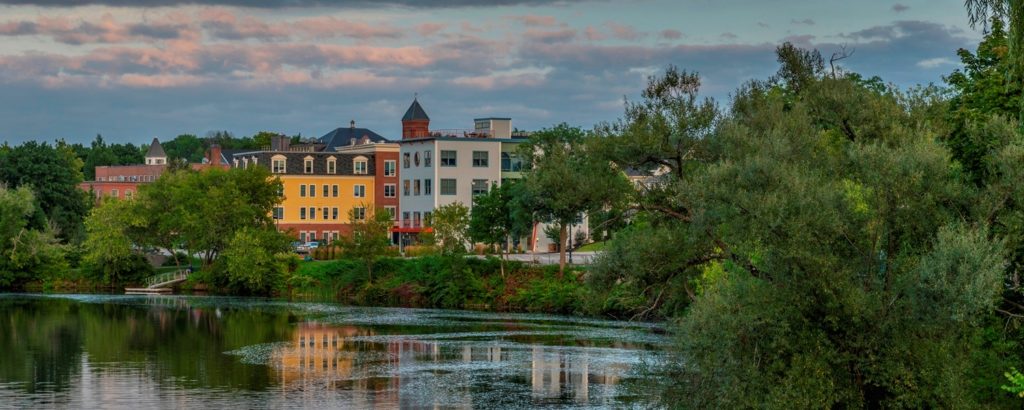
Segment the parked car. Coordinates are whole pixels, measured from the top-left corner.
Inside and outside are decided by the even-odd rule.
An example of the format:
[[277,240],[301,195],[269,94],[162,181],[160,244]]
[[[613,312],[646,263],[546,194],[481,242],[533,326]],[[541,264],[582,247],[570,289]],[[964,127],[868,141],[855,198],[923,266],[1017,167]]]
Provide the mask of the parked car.
[[317,249],[319,246],[319,242],[313,241],[312,242],[308,242],[305,244],[308,250],[310,250]]
[[310,250],[306,243],[296,241],[291,244],[292,247],[296,253],[306,253]]

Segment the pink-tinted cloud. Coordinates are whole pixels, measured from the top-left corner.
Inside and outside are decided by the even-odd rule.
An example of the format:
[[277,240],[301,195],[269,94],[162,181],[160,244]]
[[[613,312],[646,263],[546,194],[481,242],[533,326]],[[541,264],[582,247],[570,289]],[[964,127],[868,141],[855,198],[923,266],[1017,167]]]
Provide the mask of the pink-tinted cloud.
[[511,19],[517,21],[522,24],[529,27],[552,27],[560,25],[559,21],[554,16],[544,15],[523,15],[521,16],[512,16]]
[[608,22],[604,25],[609,28],[614,38],[627,41],[636,41],[647,34],[638,32],[634,27],[613,22]]
[[450,83],[460,86],[470,87],[482,90],[490,90],[502,88],[525,87],[535,87],[541,85],[545,82],[546,76],[542,73],[524,73],[522,74],[490,75],[484,76],[460,77],[453,79]]
[[659,32],[659,37],[663,39],[670,40],[677,40],[683,38],[683,33],[680,31],[672,29],[667,29]]
[[447,27],[447,25],[439,23],[422,23],[417,26],[416,30],[421,36],[428,37],[433,35],[441,31]]
[[599,30],[591,26],[587,26],[584,31],[584,37],[591,41],[601,41],[607,38],[607,36]]

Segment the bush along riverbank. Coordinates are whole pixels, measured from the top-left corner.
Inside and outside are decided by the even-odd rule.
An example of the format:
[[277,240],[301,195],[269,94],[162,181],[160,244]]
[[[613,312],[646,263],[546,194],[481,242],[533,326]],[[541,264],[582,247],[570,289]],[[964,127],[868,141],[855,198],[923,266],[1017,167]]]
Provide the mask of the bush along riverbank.
[[503,276],[500,259],[494,258],[485,259],[435,255],[416,258],[383,258],[376,261],[371,272],[363,261],[343,260],[301,263],[298,268],[279,281],[276,292],[281,296],[319,298],[329,298],[342,303],[359,305],[422,308],[467,309],[568,314],[595,314],[587,302],[587,290],[583,282],[585,271],[580,268],[568,269],[560,279],[557,266],[532,266],[517,262],[506,261]]

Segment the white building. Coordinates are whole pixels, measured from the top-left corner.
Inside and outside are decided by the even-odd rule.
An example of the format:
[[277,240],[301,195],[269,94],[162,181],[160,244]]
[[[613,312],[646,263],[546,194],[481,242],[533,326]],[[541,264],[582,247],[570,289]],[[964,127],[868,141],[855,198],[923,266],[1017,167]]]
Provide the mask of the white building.
[[[475,195],[487,193],[491,187],[511,179],[520,178],[522,165],[517,153],[518,146],[527,140],[526,135],[514,135],[510,118],[475,118],[473,129],[451,129],[429,130],[429,117],[415,99],[403,118],[403,138],[400,142],[399,167],[400,180],[398,189],[400,204],[399,231],[414,234],[422,231],[436,208],[460,201],[472,210],[473,199]],[[544,234],[543,226],[539,225],[534,227],[534,233],[525,246],[540,251],[546,251],[550,242]],[[587,231],[586,220],[572,227],[574,232],[581,229]]]

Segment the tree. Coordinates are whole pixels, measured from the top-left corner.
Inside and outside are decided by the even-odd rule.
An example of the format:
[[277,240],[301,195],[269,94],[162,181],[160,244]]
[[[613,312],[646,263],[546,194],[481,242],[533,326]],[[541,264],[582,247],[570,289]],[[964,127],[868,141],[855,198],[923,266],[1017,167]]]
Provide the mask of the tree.
[[87,236],[83,244],[85,252],[84,261],[103,283],[113,285],[136,282],[146,275],[152,273],[152,269],[132,239],[132,231],[138,231],[145,226],[145,215],[138,213],[137,204],[127,200],[111,199],[94,208],[86,219],[85,223]]
[[[882,90],[857,75],[815,75],[802,79],[799,94],[786,91],[787,83],[755,82],[740,88],[727,111],[691,143],[691,160],[677,173],[671,166],[654,190],[638,190],[637,203],[656,205],[638,211],[630,228],[615,238],[590,280],[605,291],[644,296],[640,303],[628,298],[612,299],[633,316],[658,309],[672,315],[681,299],[690,305],[678,322],[676,348],[649,386],[659,386],[662,405],[701,408],[794,407],[975,407],[981,398],[998,392],[998,384],[977,385],[977,372],[1002,373],[1006,360],[987,360],[986,323],[999,304],[1011,235],[1001,234],[988,215],[1024,194],[1024,174],[1012,166],[1024,160],[1024,148],[1012,142],[994,157],[1000,183],[983,192],[968,184],[945,146],[934,137],[946,133],[945,104],[930,89]],[[633,112],[606,142],[617,141],[622,147],[604,149],[620,169],[633,157],[625,153],[650,151],[649,131],[663,124],[694,124],[702,122],[701,110],[684,109],[687,99],[646,101]],[[658,91],[681,84],[669,76],[653,79],[649,90]],[[990,124],[1003,139],[1012,136],[1012,128]],[[662,207],[646,195],[668,199]]]
[[84,235],[83,221],[92,201],[77,185],[84,180],[81,171],[83,165],[72,148],[61,141],[54,146],[44,143],[30,141],[10,149],[9,153],[0,157],[0,182],[15,188],[23,186],[32,187],[39,213],[31,219],[30,227],[40,231],[44,231],[49,220],[55,226],[57,235],[63,242],[78,243]]
[[516,191],[513,187],[516,183],[512,182],[493,186],[487,194],[478,195],[473,198],[473,207],[471,212],[468,232],[473,241],[487,244],[498,248],[501,259],[501,272],[503,278],[505,274],[504,261],[508,248],[517,239],[525,236],[530,228],[531,221],[528,217],[528,213],[519,210],[519,203],[514,196]]
[[[1024,1],[1020,0],[965,0],[965,6],[968,11],[969,22],[973,27],[990,21],[994,22],[1005,19],[1010,29],[1008,41],[1008,63],[1005,73],[1009,81],[1018,83],[1024,79],[1024,34]],[[1020,101],[1019,110],[1024,110],[1024,101]]]
[[287,268],[286,258],[295,258],[288,253],[291,238],[277,231],[271,227],[256,228],[247,226],[235,232],[223,254],[224,264],[229,286],[238,291],[250,294],[268,295],[281,280]]
[[594,148],[585,145],[587,134],[578,128],[563,123],[532,134],[529,141],[520,147],[520,153],[524,159],[525,169],[523,179],[534,213],[538,220],[555,224],[560,229],[559,250],[560,255],[559,276],[564,274],[567,233],[567,227],[583,214],[599,210],[616,202],[631,187],[621,173],[613,168],[610,163],[593,154]]
[[390,230],[393,225],[393,218],[389,211],[383,208],[370,210],[364,204],[361,208],[363,215],[357,214],[357,207],[349,210],[349,220],[352,227],[351,235],[343,239],[344,254],[351,258],[363,261],[367,268],[367,282],[372,283],[373,266],[376,260],[385,253],[390,245]]
[[36,197],[28,187],[10,189],[0,183],[0,288],[6,288],[20,286],[30,281],[59,276],[68,268],[64,258],[64,248],[58,243],[51,227],[46,225],[39,229],[33,229],[30,222],[37,211]]
[[469,238],[468,232],[470,220],[468,208],[460,202],[455,202],[436,208],[427,224],[433,231],[434,239],[440,246],[442,254],[453,255],[461,254],[466,252],[466,248]]
[[166,141],[161,144],[168,156],[168,160],[179,159],[185,160],[190,163],[197,163],[201,162],[204,155],[206,147],[201,139],[195,135],[191,134],[182,134],[170,141]]
[[977,48],[976,54],[962,48],[957,52],[964,66],[956,70],[944,79],[955,93],[950,100],[949,115],[953,128],[945,139],[954,157],[965,169],[975,183],[982,184],[987,177],[987,162],[992,151],[1005,145],[1007,141],[994,138],[992,134],[983,129],[991,116],[1000,116],[1015,122],[1019,121],[1020,102],[1024,96],[1024,87],[1021,82],[1009,80],[1006,74],[1010,61],[1007,55],[1007,40],[1003,21],[994,17],[988,32]]

